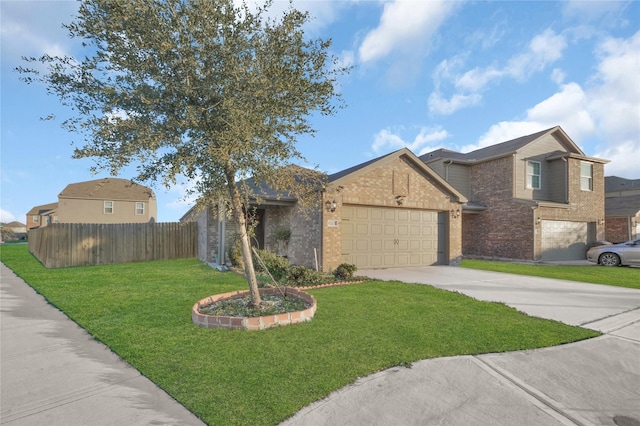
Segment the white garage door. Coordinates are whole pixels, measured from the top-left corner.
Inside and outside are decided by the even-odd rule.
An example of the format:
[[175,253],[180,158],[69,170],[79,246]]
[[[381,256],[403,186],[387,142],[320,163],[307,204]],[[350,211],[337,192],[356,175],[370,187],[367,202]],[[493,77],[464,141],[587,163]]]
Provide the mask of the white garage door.
[[586,222],[556,221],[546,220],[541,221],[541,237],[542,247],[541,260],[585,260],[588,247],[594,242],[593,232],[590,232],[590,225]]
[[444,247],[445,225],[443,215],[435,211],[344,205],[342,211],[342,262],[354,264],[360,269],[411,266],[420,266],[444,263]]

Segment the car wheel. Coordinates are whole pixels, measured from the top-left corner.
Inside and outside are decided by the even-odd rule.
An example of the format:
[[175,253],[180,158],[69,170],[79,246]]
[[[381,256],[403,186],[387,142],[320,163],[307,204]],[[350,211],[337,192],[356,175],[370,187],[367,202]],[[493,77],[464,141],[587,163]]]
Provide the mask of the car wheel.
[[620,260],[619,256],[614,253],[605,253],[600,256],[599,261],[600,264],[606,266],[616,266],[620,265]]

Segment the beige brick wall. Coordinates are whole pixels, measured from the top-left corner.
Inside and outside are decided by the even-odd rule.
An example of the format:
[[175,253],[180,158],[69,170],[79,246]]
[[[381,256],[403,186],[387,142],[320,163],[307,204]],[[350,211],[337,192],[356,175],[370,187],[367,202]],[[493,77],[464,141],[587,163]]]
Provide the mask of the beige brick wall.
[[602,164],[593,163],[593,191],[581,191],[580,186],[580,160],[568,158],[568,204],[558,204],[554,207],[542,207],[534,208],[534,203],[514,198],[513,157],[509,156],[471,166],[471,199],[487,206],[486,210],[478,214],[463,214],[463,251],[465,256],[469,256],[534,260],[539,259],[541,251],[541,221],[548,220],[587,222],[595,225],[597,241],[604,238],[604,169]]
[[[323,195],[323,202],[336,200],[337,206],[335,212],[322,211],[322,226],[324,235],[322,255],[324,271],[334,269],[341,263],[342,243],[342,236],[340,224],[343,204],[389,207],[412,209],[422,209],[448,212],[453,209],[460,208],[460,203],[451,201],[449,194],[445,194],[438,183],[410,162],[400,157],[375,168],[361,173],[354,173],[354,179],[346,182],[341,186],[331,185]],[[447,213],[449,234],[448,249],[448,255],[449,263],[455,264],[459,262],[462,254],[461,233],[461,218],[454,219]],[[328,227],[329,221],[338,221],[338,227]],[[399,197],[404,197],[403,204],[399,204]]]
[[533,213],[530,205],[513,199],[514,174],[513,169],[513,160],[510,156],[472,166],[470,176],[471,183],[472,199],[487,206],[486,210],[478,214],[463,214],[463,231],[462,235],[464,255],[473,256],[503,258],[528,259],[533,258]]

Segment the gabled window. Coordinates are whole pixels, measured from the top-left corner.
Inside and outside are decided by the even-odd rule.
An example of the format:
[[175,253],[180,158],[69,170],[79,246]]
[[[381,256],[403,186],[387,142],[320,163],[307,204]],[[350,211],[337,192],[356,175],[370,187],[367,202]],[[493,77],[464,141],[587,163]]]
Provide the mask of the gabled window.
[[39,216],[37,215],[33,215],[32,219],[34,223],[39,223]]
[[534,161],[527,161],[526,168],[526,189],[540,189],[541,177],[541,166],[540,162]]
[[144,215],[144,206],[145,208],[144,202],[136,202],[135,205],[135,214],[138,215]]
[[104,201],[104,214],[113,214],[113,210],[114,206],[113,205],[113,201]]
[[581,162],[580,167],[580,186],[581,190],[588,191],[593,191],[593,164],[586,162]]

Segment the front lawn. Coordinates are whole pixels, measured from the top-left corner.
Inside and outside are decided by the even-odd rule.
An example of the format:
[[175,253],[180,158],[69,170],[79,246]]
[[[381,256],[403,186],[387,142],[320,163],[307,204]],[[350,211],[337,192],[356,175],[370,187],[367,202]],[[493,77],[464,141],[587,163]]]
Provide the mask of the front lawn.
[[628,267],[610,267],[591,265],[576,266],[570,265],[545,265],[525,264],[506,262],[464,259],[461,266],[467,268],[509,273],[574,281],[623,287],[629,288],[640,289],[640,269]]
[[407,365],[417,360],[436,357],[529,349],[560,344],[597,336],[596,332],[551,321],[529,317],[501,304],[480,302],[460,294],[420,285],[375,281],[347,286],[308,290],[318,301],[318,310],[312,322],[257,332],[205,329],[194,326],[191,321],[191,308],[195,302],[210,295],[245,288],[245,280],[231,272],[221,273],[194,259],[150,262],[47,270],[27,252],[27,246],[0,247],[0,259],[57,307],[208,424],[276,425],[306,405],[366,375],[396,365]]

